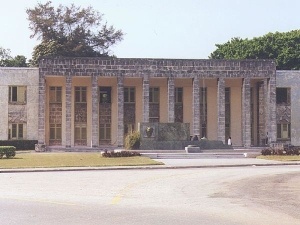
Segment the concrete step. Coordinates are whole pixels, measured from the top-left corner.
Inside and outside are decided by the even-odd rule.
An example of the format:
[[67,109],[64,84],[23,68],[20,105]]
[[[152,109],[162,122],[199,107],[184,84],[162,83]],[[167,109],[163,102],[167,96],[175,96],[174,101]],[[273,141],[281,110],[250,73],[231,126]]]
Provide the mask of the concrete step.
[[250,158],[254,158],[262,153],[258,152],[221,152],[223,153],[218,152],[214,152],[206,153],[208,152],[204,153],[141,153],[142,156],[148,157],[154,159],[187,159],[212,158],[246,158],[244,157]]
[[54,152],[95,152],[108,151],[112,151],[117,149],[117,146],[104,146],[92,147],[82,146],[78,146],[71,148],[67,148],[60,146],[47,146],[47,151]]

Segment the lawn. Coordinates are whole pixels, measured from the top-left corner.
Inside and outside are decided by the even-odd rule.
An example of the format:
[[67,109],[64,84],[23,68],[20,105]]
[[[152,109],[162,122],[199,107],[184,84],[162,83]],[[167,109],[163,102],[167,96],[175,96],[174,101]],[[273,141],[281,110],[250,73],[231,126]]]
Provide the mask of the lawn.
[[39,168],[68,167],[95,167],[118,166],[130,166],[153,165],[161,165],[162,163],[153,160],[146,157],[128,157],[108,158],[102,157],[100,153],[17,153],[15,157],[11,159],[6,159],[4,156],[0,161],[0,169],[19,168]]
[[269,155],[265,156],[261,155],[256,158],[269,160],[284,161],[300,161],[300,156],[294,155]]

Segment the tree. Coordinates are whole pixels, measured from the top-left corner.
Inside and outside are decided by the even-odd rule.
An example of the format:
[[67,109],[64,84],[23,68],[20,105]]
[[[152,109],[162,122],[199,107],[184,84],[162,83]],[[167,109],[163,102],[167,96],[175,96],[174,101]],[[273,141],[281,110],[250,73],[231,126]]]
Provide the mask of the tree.
[[59,5],[56,9],[52,6],[52,2],[50,1],[44,4],[38,3],[35,8],[26,10],[30,23],[29,27],[33,34],[29,37],[33,38],[35,37],[42,42],[39,45],[35,46],[32,57],[32,63],[36,65],[38,64],[38,60],[44,56],[57,56],[84,57],[109,56],[110,51],[109,48],[123,39],[123,33],[121,30],[117,30],[112,26],[108,26],[106,22],[102,23],[102,14],[95,10],[90,6],[86,8],[77,7],[73,4],[70,6]]
[[223,44],[216,44],[217,49],[210,54],[209,58],[216,59],[275,59],[277,64],[277,69],[281,70],[300,69],[300,30],[294,30],[289,32],[281,32],[269,33],[261,37],[258,37],[251,39],[232,38],[231,40]]
[[17,55],[16,57],[12,57],[9,49],[5,49],[1,47],[0,48],[0,67],[28,67],[28,64],[26,62],[26,57],[21,55]]

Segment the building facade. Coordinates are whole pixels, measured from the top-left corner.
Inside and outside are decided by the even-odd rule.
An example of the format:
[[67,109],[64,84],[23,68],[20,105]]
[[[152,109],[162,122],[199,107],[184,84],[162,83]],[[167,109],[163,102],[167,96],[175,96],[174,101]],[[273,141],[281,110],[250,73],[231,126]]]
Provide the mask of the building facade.
[[[300,126],[293,102],[299,101],[294,89],[297,72],[285,71],[276,71],[275,61],[269,60],[192,60],[170,59],[131,59],[109,58],[46,58],[41,60],[38,69],[0,69],[0,79],[3,92],[0,99],[0,103],[5,112],[1,119],[0,136],[2,140],[18,138],[38,140],[38,144],[56,148],[98,148],[102,146],[123,146],[125,134],[137,129],[140,122],[183,123],[190,123],[190,134],[205,137],[211,140],[222,140],[225,144],[230,136],[234,146],[263,146],[267,141],[284,141],[300,145],[297,134]],[[21,111],[22,106],[26,108],[27,118],[22,120],[11,119],[11,115]],[[15,93],[24,92],[24,87],[26,99],[23,103],[13,101]],[[15,129],[22,129],[22,125],[17,128],[13,121],[20,122],[26,129],[26,135],[18,136]]]
[[0,123],[0,140],[20,139],[37,140],[38,134],[38,116],[39,98],[38,93],[39,87],[38,68],[31,69],[29,68],[0,68],[0,106],[1,110]]

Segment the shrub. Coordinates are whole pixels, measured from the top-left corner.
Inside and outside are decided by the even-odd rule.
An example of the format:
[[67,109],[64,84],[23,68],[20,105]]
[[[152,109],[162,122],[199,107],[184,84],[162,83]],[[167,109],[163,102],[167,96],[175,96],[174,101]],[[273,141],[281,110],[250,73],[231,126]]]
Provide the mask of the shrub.
[[267,148],[266,148],[261,151],[262,155],[299,155],[300,151],[300,146],[288,146],[290,147],[286,147],[283,149]]
[[109,151],[104,151],[106,152],[102,153],[102,156],[105,157],[127,157],[140,156],[140,153],[136,152],[126,151],[115,152],[113,151],[107,152]]
[[6,158],[10,158],[14,157],[16,153],[15,152],[16,148],[13,146],[0,146],[0,158],[3,158],[4,155],[6,155]]
[[140,133],[137,131],[135,131],[130,134],[128,134],[125,138],[125,149],[135,150],[140,148]]
[[272,153],[271,149],[267,148],[266,148],[261,151],[262,155],[271,155]]
[[286,155],[299,155],[299,147],[293,146],[291,146],[284,151],[286,151]]
[[273,149],[272,152],[273,155],[284,155],[284,150],[282,149]]

